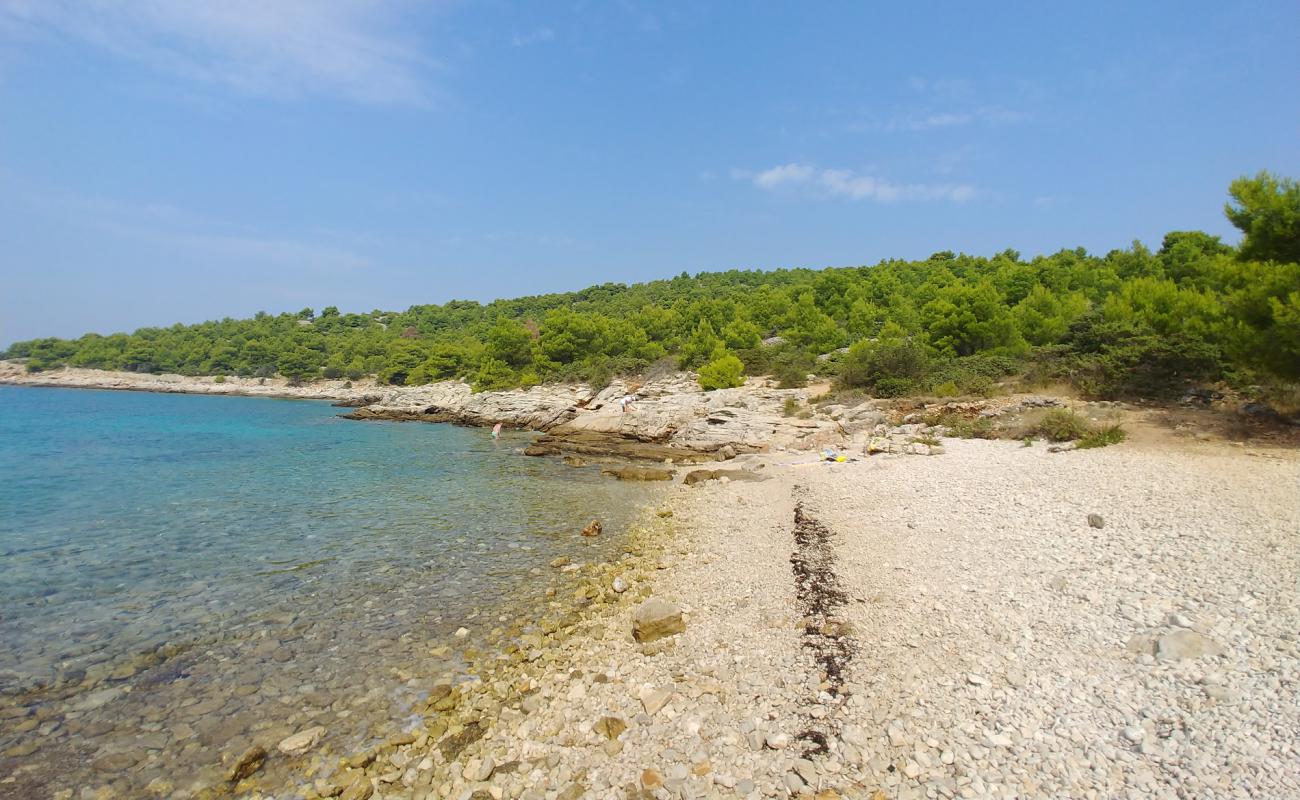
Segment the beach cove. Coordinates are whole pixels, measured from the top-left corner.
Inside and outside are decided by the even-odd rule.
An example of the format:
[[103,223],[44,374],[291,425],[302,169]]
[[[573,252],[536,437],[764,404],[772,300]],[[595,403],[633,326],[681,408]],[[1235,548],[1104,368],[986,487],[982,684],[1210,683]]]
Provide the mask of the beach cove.
[[[565,531],[569,542],[606,541],[600,552],[559,556],[519,577],[545,599],[499,613],[482,646],[447,625],[419,659],[392,671],[406,689],[402,703],[380,693],[357,693],[329,725],[314,707],[201,752],[212,759],[201,775],[167,775],[145,785],[154,797],[524,798],[835,797],[1145,797],[1177,784],[1208,796],[1288,795],[1300,786],[1294,767],[1300,611],[1297,593],[1300,463],[1294,449],[1150,424],[1150,416],[1122,408],[1135,435],[1123,445],[1090,451],[1030,442],[957,439],[905,407],[866,403],[862,408],[819,408],[807,429],[833,432],[851,459],[839,464],[793,442],[748,448],[735,436],[716,452],[682,449],[680,462],[632,465],[628,478],[664,472],[616,540]],[[642,486],[599,473],[630,471],[584,438],[548,435],[557,458],[518,458],[540,443],[521,436],[509,457],[600,479],[597,486]],[[709,427],[753,426],[771,404],[793,392],[757,386],[715,396],[696,418]],[[1069,400],[1025,395],[966,405],[969,413],[1010,417]],[[648,398],[635,430],[647,431],[694,401],[667,392]],[[135,796],[114,781],[131,768],[110,760],[75,797]],[[372,421],[428,417],[427,395],[406,406],[371,399]],[[360,738],[349,718],[401,709],[405,722]],[[596,431],[623,418],[585,408],[572,416]],[[523,391],[478,398],[479,408],[519,405]],[[13,707],[29,730],[51,723],[27,706]],[[377,425],[406,435],[463,427]],[[648,612],[667,636],[637,639]],[[391,655],[378,653],[370,669],[392,669]],[[404,619],[391,629],[400,642],[411,634]],[[584,395],[580,386],[546,390]],[[295,704],[297,687],[280,688]]]

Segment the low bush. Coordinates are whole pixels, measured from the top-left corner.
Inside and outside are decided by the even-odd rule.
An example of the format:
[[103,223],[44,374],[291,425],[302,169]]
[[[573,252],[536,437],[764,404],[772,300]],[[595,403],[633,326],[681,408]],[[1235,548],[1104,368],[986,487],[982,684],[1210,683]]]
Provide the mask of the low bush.
[[912,379],[888,377],[875,380],[873,395],[884,398],[904,397],[915,393],[917,388],[916,383]]
[[778,388],[788,389],[807,387],[807,379],[808,371],[801,366],[794,364],[785,364],[777,368],[774,375],[778,382]]
[[1086,419],[1072,410],[1066,409],[1053,409],[1047,413],[1033,431],[1053,442],[1061,442],[1078,440],[1092,432],[1092,428]]
[[960,389],[954,381],[949,380],[932,387],[931,392],[936,398],[949,398],[958,396],[960,393]]
[[1127,432],[1118,424],[1111,424],[1093,430],[1079,439],[1077,449],[1091,449],[1122,443],[1127,437]]
[[782,414],[786,417],[793,417],[799,412],[799,403],[793,396],[785,399],[782,408]]
[[953,438],[974,439],[995,439],[998,435],[991,419],[984,417],[968,418],[952,412],[928,415],[924,420],[927,425],[943,427]]

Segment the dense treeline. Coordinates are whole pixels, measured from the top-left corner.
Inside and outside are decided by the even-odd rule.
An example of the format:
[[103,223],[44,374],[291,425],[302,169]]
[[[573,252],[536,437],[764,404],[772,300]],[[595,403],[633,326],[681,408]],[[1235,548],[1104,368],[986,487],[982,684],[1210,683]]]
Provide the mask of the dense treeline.
[[988,258],[940,252],[923,261],[885,261],[871,267],[706,273],[629,286],[605,283],[582,291],[480,303],[463,301],[411,307],[404,312],[340,313],[337,308],[140,330],[127,334],[18,342],[4,356],[25,359],[31,372],[62,366],[201,375],[286,376],[295,380],[373,376],[386,383],[410,385],[461,377],[483,390],[567,379],[604,381],[614,374],[636,373],[669,356],[681,367],[698,370],[705,389],[734,385],[747,374],[775,374],[786,384],[799,384],[807,373],[838,374],[842,383],[882,394],[988,392],[1000,376],[1027,371],[1044,380],[1066,380],[1095,395],[1153,395],[1179,390],[1190,382],[1287,383],[1300,377],[1300,184],[1265,173],[1233,182],[1226,214],[1245,236],[1236,249],[1203,232],[1170,232],[1154,253],[1140,243],[1096,257],[1078,248],[1027,260],[1011,249]]

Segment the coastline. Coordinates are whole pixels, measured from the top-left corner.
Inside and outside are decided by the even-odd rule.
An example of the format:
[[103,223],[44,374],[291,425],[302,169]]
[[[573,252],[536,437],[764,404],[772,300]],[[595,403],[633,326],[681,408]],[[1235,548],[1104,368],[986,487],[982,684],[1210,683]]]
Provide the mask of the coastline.
[[[621,558],[582,565],[554,564],[547,604],[525,619],[502,621],[488,652],[467,653],[464,667],[418,689],[426,696],[419,723],[359,752],[340,752],[329,739],[300,756],[277,755],[278,735],[225,749],[225,761],[206,787],[158,786],[177,797],[501,798],[870,797],[1149,796],[1181,786],[1215,796],[1283,796],[1300,792],[1290,731],[1300,730],[1300,596],[1292,578],[1300,569],[1300,510],[1290,489],[1300,484],[1300,455],[1294,450],[1180,438],[1186,433],[1148,425],[1118,447],[1074,452],[1019,442],[943,438],[935,445],[916,440],[937,433],[908,413],[867,404],[820,410],[814,425],[865,456],[843,464],[820,460],[797,438],[736,453],[736,427],[713,455],[745,475],[666,485],[646,509]],[[750,429],[786,391],[759,386],[713,394],[713,410],[664,383],[635,423],[607,407],[579,410],[577,428],[634,440],[685,407],[705,429],[737,424],[732,409]],[[686,631],[644,645],[630,635],[637,607],[653,595],[681,608]],[[479,398],[476,410],[525,407],[518,392]],[[446,386],[395,396],[415,408]],[[1035,407],[1041,399],[1003,399],[999,408]]]
[[[1286,796],[1300,788],[1289,732],[1300,729],[1299,595],[1290,579],[1300,567],[1300,511],[1287,489],[1300,481],[1298,454],[1169,440],[1062,454],[1009,442],[946,440],[942,459],[883,454],[865,462],[800,466],[764,459],[759,481],[716,481],[668,488],[625,558],[578,571],[579,609],[552,604],[566,623],[505,657],[474,666],[468,683],[432,690],[443,711],[421,730],[338,761],[312,759],[308,797],[497,798],[540,800],[617,797],[874,798],[1065,796],[1148,796],[1180,786],[1221,797]],[[686,630],[655,642],[637,643],[632,635],[638,605],[650,596],[678,604]]]

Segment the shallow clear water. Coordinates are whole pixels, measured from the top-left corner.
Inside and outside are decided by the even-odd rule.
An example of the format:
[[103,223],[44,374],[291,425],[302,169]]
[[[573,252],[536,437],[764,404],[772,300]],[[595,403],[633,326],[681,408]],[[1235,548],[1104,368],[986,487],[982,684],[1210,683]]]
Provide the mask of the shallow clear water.
[[[563,553],[583,560],[616,554],[619,532],[648,492],[552,461],[519,455],[529,435],[506,433],[496,442],[483,430],[442,425],[350,422],[322,402],[51,389],[0,386],[0,716],[0,763],[42,788],[52,785],[47,760],[68,755],[102,767],[96,777],[131,787],[170,765],[199,767],[224,745],[279,713],[288,729],[309,719],[359,738],[408,712],[418,692],[409,672],[431,673],[447,665],[429,663],[428,651],[464,624],[479,636],[507,606],[534,603],[543,583],[529,575]],[[575,534],[593,516],[612,534],[592,543]],[[369,693],[368,713],[348,711],[354,698]]]

